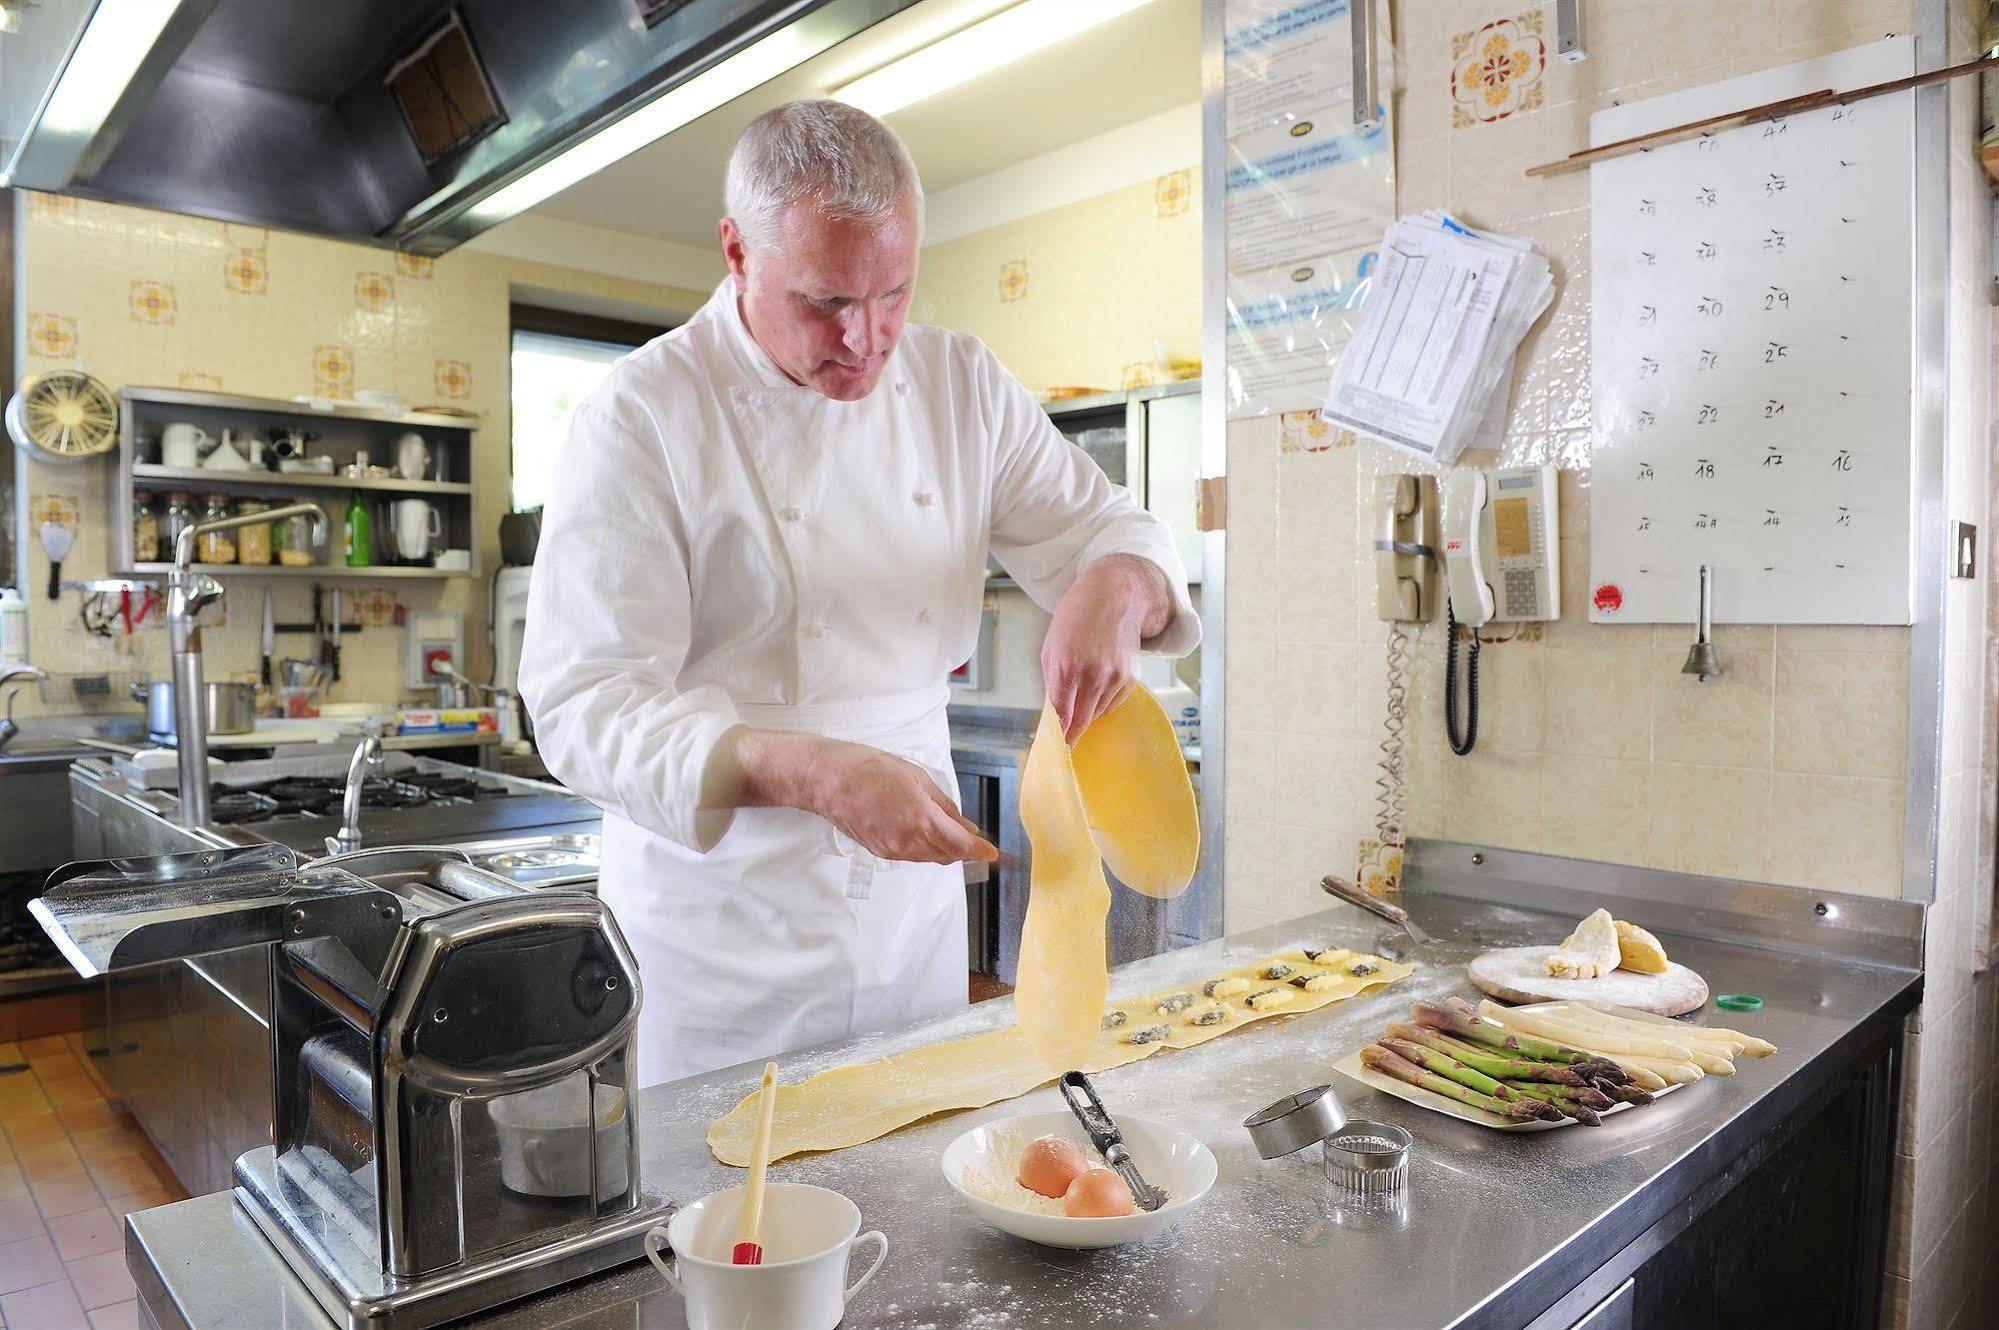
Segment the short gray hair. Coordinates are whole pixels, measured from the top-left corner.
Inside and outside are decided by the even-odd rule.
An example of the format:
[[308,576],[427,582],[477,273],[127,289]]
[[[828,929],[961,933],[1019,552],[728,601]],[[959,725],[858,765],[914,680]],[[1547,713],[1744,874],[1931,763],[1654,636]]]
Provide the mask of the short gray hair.
[[764,113],[745,128],[732,153],[726,174],[725,207],[747,239],[756,245],[774,245],[782,216],[795,203],[810,201],[822,215],[833,219],[879,226],[913,199],[919,229],[923,219],[923,192],[917,169],[905,145],[890,127],[866,112],[836,100],[797,100]]

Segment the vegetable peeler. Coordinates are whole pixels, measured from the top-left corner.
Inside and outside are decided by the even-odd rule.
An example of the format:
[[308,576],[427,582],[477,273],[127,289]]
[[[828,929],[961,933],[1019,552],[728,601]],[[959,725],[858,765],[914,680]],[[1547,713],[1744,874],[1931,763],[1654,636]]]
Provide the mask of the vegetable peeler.
[[1169,1199],[1165,1191],[1146,1182],[1133,1162],[1119,1129],[1102,1104],[1087,1076],[1079,1071],[1069,1071],[1062,1076],[1059,1083],[1063,1097],[1104,1159],[1129,1187],[1135,1204],[1141,1210],[1149,1212],[1159,1209]]

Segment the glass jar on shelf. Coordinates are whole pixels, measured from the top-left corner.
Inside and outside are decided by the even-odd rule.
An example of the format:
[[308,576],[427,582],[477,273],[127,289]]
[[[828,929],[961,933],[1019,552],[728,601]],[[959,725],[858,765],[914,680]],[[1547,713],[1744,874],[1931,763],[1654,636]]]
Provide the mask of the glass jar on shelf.
[[134,563],[152,563],[160,561],[160,526],[151,491],[135,491],[132,515],[133,545],[132,558]]
[[[236,563],[237,553],[234,530],[207,531],[198,538],[198,561],[205,564],[220,565]],[[218,493],[207,496],[203,521],[219,521],[232,516],[228,496]]]
[[166,510],[160,532],[160,548],[164,559],[170,561],[174,558],[179,535],[197,520],[192,494],[182,491],[168,493]]
[[272,531],[272,539],[278,564],[287,567],[310,567],[318,562],[314,539],[314,528],[310,518],[295,516],[278,521]]
[[[269,523],[256,523],[237,528],[235,533],[237,545],[237,562],[241,565],[262,567],[272,563],[272,531]],[[237,502],[236,511],[239,516],[247,516],[267,511],[271,505],[263,500],[245,498]]]

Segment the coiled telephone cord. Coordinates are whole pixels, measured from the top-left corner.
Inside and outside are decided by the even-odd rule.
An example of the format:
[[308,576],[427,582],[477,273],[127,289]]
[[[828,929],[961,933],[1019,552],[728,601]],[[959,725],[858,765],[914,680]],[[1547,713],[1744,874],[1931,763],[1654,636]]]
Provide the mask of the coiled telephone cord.
[[1467,702],[1465,723],[1461,734],[1458,719],[1458,676],[1459,624],[1455,617],[1454,606],[1447,601],[1447,632],[1445,698],[1447,737],[1452,751],[1459,756],[1468,755],[1476,745],[1479,708],[1478,672],[1481,643],[1475,631],[1471,634],[1466,675]]

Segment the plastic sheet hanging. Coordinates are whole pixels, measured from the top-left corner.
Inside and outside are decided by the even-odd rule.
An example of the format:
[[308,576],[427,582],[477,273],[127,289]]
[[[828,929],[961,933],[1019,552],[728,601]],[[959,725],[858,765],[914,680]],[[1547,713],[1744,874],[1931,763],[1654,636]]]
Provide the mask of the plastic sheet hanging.
[[[1225,198],[1227,233],[1227,400],[1230,419],[1310,410],[1321,406],[1329,370],[1355,332],[1380,236],[1395,214],[1393,128],[1385,90],[1377,124],[1357,128],[1353,118],[1351,19],[1348,0],[1228,0],[1225,12],[1227,151]],[[1384,37],[1377,42],[1376,65],[1383,90],[1392,85],[1393,49]]]

